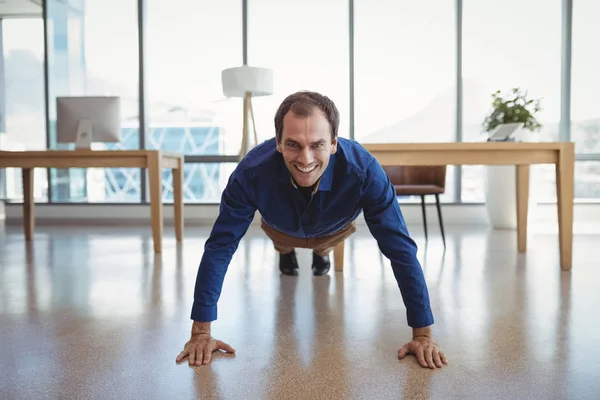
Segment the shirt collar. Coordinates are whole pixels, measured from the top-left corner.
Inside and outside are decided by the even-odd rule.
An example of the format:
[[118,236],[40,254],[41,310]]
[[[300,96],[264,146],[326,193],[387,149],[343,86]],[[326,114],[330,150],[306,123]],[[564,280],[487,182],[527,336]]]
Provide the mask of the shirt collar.
[[[331,154],[328,165],[325,171],[318,182],[315,191],[320,190],[325,191],[329,191],[331,188],[335,163],[335,154]],[[281,168],[278,181],[284,183],[291,182],[294,187],[296,187],[295,183],[292,178],[284,162],[282,162]]]
[[325,191],[329,191],[331,188],[333,177],[335,162],[335,154],[331,154],[328,165],[325,171],[320,180],[319,185],[319,190]]

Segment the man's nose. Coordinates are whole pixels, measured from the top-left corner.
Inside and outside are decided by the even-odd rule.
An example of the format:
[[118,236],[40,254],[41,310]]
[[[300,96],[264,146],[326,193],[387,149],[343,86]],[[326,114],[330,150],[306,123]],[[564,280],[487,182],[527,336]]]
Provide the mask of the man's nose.
[[299,160],[302,164],[307,165],[309,165],[313,160],[313,155],[312,150],[308,147],[303,147],[299,155]]

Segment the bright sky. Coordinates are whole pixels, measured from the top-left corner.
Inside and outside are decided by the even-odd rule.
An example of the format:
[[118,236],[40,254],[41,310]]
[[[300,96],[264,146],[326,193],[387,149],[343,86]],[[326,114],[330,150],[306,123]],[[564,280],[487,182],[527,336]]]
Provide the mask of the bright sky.
[[[407,118],[429,106],[424,120],[439,120],[436,134],[443,140],[452,140],[453,129],[455,65],[454,0],[355,0],[355,57],[356,133],[358,138]],[[529,89],[532,96],[543,97],[543,121],[558,121],[560,116],[561,0],[465,0],[463,20],[464,123],[480,123],[489,107],[489,94],[495,90],[519,86]],[[262,138],[272,135],[272,119],[275,109],[284,96],[300,88],[322,91],[336,102],[342,114],[341,135],[348,136],[348,0],[295,1],[249,0],[249,64],[275,69],[275,96],[255,100],[255,111]],[[216,101],[222,99],[220,70],[242,64],[241,0],[148,0],[147,79],[149,100],[194,108],[221,107]],[[88,75],[121,85],[121,95],[135,98],[137,94],[137,0],[88,0],[85,37]],[[597,39],[600,35],[600,0],[576,0],[573,16],[573,119],[600,117],[600,54],[597,50]],[[31,49],[42,59],[43,47],[38,21],[5,21],[5,52],[17,48]]]

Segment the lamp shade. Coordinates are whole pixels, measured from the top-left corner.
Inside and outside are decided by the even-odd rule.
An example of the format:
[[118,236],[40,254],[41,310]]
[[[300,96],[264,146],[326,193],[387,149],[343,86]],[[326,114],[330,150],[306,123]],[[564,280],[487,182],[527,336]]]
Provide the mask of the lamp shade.
[[249,92],[253,97],[258,96],[265,96],[273,94],[273,71],[267,68],[244,66],[229,68],[222,71],[222,80],[223,94],[228,97],[244,97],[245,93]]

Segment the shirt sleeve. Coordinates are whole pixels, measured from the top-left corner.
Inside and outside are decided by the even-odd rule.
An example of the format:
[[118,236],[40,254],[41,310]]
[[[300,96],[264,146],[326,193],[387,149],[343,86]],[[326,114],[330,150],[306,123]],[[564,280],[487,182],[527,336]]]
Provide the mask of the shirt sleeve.
[[257,209],[250,201],[244,188],[244,175],[237,169],[231,176],[222,194],[221,198],[219,214],[211,231],[210,235],[205,244],[203,253],[197,274],[194,293],[194,300],[191,313],[191,319],[200,322],[209,322],[217,319],[217,302],[220,296],[225,275],[232,257],[236,250],[241,239],[246,233]]
[[396,197],[395,190],[387,175],[377,160],[373,160],[367,170],[363,188],[362,205],[364,218],[373,237],[377,240],[380,250],[389,259],[407,311],[407,319],[408,325],[414,328],[419,328],[432,325],[434,321],[430,305],[429,296],[423,272],[417,257],[417,248],[416,244],[409,234]]

